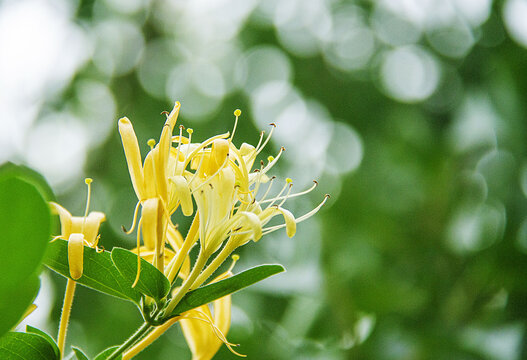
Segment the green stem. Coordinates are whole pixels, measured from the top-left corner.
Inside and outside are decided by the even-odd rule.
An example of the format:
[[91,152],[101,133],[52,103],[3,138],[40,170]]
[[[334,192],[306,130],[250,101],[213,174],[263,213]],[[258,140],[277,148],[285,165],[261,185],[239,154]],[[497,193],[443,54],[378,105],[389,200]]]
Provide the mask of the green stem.
[[144,335],[149,331],[152,326],[146,322],[139,327],[137,331],[133,334],[117,349],[106,359],[109,360],[116,359],[119,355],[126,351],[127,349],[133,345]]
[[191,272],[188,277],[184,282],[170,302],[165,310],[165,315],[170,315],[176,306],[194,283],[197,277],[198,277],[206,263],[208,258],[201,250],[196,262]]

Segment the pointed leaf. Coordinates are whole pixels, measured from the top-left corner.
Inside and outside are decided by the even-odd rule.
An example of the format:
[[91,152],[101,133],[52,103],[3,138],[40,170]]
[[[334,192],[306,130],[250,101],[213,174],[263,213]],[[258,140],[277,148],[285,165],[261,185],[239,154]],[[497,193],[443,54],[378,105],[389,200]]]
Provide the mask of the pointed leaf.
[[[84,256],[83,275],[75,281],[81,284],[104,293],[118,297],[126,300],[130,300],[138,304],[142,295],[136,290],[128,286],[128,282],[121,274],[112,262],[110,252],[104,251],[98,252],[94,249],[84,246]],[[51,269],[64,276],[70,279],[70,274],[68,260],[68,244],[66,240],[58,239],[50,244],[44,259],[44,264]]]
[[0,336],[16,326],[21,321],[23,316],[36,297],[40,286],[40,278],[35,274],[15,289],[5,292],[0,292]]
[[[49,241],[51,225],[51,215],[48,205],[36,187],[28,182],[8,172],[4,171],[5,167],[0,167],[0,226],[2,233],[0,240],[0,283],[0,308],[2,316],[0,316],[0,336],[13,327],[20,319],[33,299],[39,285],[35,279],[40,271],[40,266]],[[14,304],[15,299],[20,300]]]
[[41,336],[36,334],[15,332],[10,332],[0,338],[0,359],[5,360],[58,360],[59,358],[55,356],[55,352],[52,346],[46,339]]
[[204,305],[249,286],[275,274],[286,271],[281,265],[276,264],[272,265],[261,265],[244,271],[236,275],[209,285],[199,288],[186,294],[175,308],[170,316],[176,316],[182,313],[195,308],[199,306]]
[[42,336],[52,347],[55,353],[56,357],[56,358],[60,358],[60,351],[54,339],[49,335],[43,331],[34,327],[27,325],[26,328],[26,333],[31,333]]
[[[142,293],[153,298],[158,302],[162,299],[166,297],[170,289],[170,283],[166,277],[155,267],[144,259],[141,259],[141,263],[140,276],[135,288]],[[129,251],[122,248],[114,248],[111,253],[111,257],[115,265],[122,275],[127,281],[127,285],[131,287],[135,280],[137,275],[137,255]]]
[[83,351],[78,348],[74,347],[72,347],[72,349],[74,352],[77,358],[77,360],[89,360],[89,358],[85,355]]
[[[119,346],[113,346],[109,348],[108,348],[97,355],[94,360],[106,360],[115,350],[119,348]],[[119,355],[119,356],[115,358],[117,360],[121,360],[122,358],[122,354]]]

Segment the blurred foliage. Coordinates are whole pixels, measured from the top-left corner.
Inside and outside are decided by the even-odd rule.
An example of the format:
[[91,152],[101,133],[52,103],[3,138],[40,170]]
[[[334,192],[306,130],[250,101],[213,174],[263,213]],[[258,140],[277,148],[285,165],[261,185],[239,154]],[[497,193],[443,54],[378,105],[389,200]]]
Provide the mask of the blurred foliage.
[[[527,18],[521,0],[495,1],[228,1],[187,5],[178,1],[77,1],[70,20],[87,34],[90,51],[63,88],[47,98],[35,126],[44,126],[46,118],[65,131],[72,123],[81,124],[65,133],[37,131],[23,161],[38,167],[53,185],[62,203],[76,214],[83,210],[82,173],[95,178],[92,208],[107,212],[109,221],[101,227],[101,244],[106,248],[134,245],[119,229],[129,224],[135,203],[116,127],[117,117],[126,115],[134,121],[141,146],[157,135],[164,116],[151,116],[169,108],[174,99],[182,100],[181,122],[201,138],[231,129],[233,108],[244,110],[235,139],[256,140],[260,129],[271,121],[278,124],[274,147],[287,145],[285,175],[299,178],[302,187],[313,177],[318,178],[320,191],[312,197],[315,204],[326,191],[333,197],[317,218],[300,225],[299,233],[292,241],[278,235],[242,248],[239,270],[264,262],[281,262],[289,271],[278,280],[234,296],[233,324],[228,338],[253,359],[527,359],[527,170],[526,163],[527,37],[517,17]],[[132,305],[81,288],[76,296],[69,339],[92,356],[100,349],[117,344],[141,322]],[[176,326],[137,359],[185,358],[191,356]],[[56,329],[65,282],[51,274],[55,302],[45,329]],[[56,146],[60,167],[41,164],[38,155]],[[223,346],[216,359],[235,359]],[[90,140],[67,142],[82,132]],[[70,122],[52,120],[65,112]],[[43,133],[52,138],[42,143]],[[310,206],[299,205],[299,213]]]

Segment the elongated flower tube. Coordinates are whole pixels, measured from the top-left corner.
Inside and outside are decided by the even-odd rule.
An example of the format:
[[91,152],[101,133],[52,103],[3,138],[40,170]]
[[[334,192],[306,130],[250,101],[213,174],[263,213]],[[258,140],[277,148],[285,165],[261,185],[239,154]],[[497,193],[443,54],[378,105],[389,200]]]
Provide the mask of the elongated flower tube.
[[90,185],[92,180],[88,178],[85,183],[88,185],[88,194],[85,215],[81,217],[79,216],[72,216],[70,212],[60,205],[54,202],[49,202],[53,212],[59,215],[61,226],[61,233],[57,238],[62,238],[68,241],[68,254],[71,278],[76,280],[82,276],[83,272],[83,250],[85,245],[95,248],[98,242],[98,234],[100,225],[106,218],[104,213],[97,211],[88,213],[90,198]]
[[[164,250],[167,237],[167,228],[173,226],[170,220],[170,215],[175,209],[168,209],[168,202],[171,197],[172,188],[169,189],[168,183],[169,179],[166,174],[171,146],[172,132],[176,123],[180,107],[180,103],[176,102],[172,112],[168,115],[160,137],[159,143],[155,145],[155,141],[148,141],[151,148],[142,165],[141,154],[135,132],[129,119],[125,117],[119,120],[118,125],[133,187],[142,208],[141,220],[139,222],[142,226],[143,242],[148,250],[154,250],[153,264],[163,273],[165,264]],[[140,243],[136,248],[140,251]],[[140,238],[138,228],[138,243]],[[136,223],[134,214],[133,224]],[[138,265],[140,263],[138,254]]]
[[[227,341],[226,336],[230,328],[231,320],[231,307],[232,301],[229,295],[213,301],[213,315],[208,305],[201,306],[182,314],[182,318],[179,322],[188,345],[192,353],[192,360],[211,360],[224,342],[234,354],[241,355],[232,350],[232,344]],[[239,256],[234,255],[232,264],[228,270],[214,279],[210,283],[216,282],[228,278],[232,275],[232,270]]]

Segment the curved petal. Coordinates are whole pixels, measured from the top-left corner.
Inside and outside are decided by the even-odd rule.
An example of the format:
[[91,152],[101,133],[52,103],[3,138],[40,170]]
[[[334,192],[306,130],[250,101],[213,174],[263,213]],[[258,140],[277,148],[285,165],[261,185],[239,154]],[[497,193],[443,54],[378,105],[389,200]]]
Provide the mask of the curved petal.
[[86,240],[90,246],[95,245],[96,238],[99,232],[100,225],[106,218],[104,213],[96,211],[92,211],[85,219],[84,228],[83,232]]
[[186,179],[182,175],[178,175],[170,178],[171,182],[175,185],[175,194],[181,205],[182,212],[186,216],[192,215],[193,211],[193,205],[189,186]]
[[69,238],[70,235],[72,231],[72,217],[71,213],[60,205],[54,202],[49,202],[50,205],[53,213],[55,213],[59,215],[61,226],[61,236],[65,239]]
[[74,233],[69,236],[68,241],[68,259],[70,274],[73,280],[77,280],[82,276],[83,272],[83,261],[84,239],[84,234]]
[[140,152],[138,142],[132,125],[129,119],[124,117],[119,120],[118,125],[119,131],[122,141],[126,159],[133,187],[139,200],[144,199],[144,178]]

